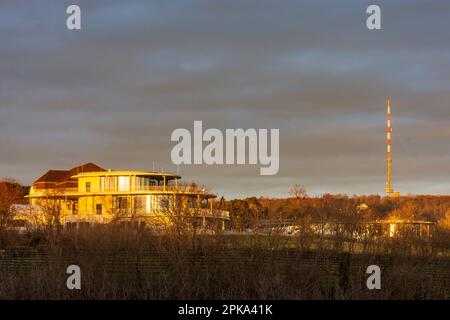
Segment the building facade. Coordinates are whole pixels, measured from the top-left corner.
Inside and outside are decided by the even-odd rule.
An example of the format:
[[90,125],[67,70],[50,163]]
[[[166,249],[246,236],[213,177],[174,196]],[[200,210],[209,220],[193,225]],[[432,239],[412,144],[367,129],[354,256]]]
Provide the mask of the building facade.
[[123,221],[137,221],[151,224],[168,223],[182,215],[192,217],[192,222],[198,225],[222,228],[229,219],[228,212],[217,208],[218,203],[214,200],[216,196],[193,184],[189,185],[180,184],[180,175],[158,172],[130,171],[118,171],[106,170],[92,163],[88,163],[68,170],[50,170],[33,183],[28,196],[31,208],[58,217],[62,224],[93,223],[108,223],[114,220]]

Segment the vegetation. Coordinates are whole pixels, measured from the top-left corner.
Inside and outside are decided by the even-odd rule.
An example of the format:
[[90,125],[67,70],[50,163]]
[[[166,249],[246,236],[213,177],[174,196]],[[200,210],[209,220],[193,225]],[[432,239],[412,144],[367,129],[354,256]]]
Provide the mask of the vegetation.
[[[17,299],[442,299],[447,298],[450,285],[450,258],[439,256],[436,251],[427,250],[431,244],[420,242],[376,242],[359,253],[354,249],[346,248],[336,239],[322,243],[322,249],[306,248],[300,244],[301,238],[281,236],[275,233],[263,236],[236,236],[220,234],[210,235],[187,233],[180,238],[174,234],[162,235],[141,227],[111,225],[59,230],[58,241],[47,239],[45,235],[31,234],[26,238],[10,233],[0,260],[0,298]],[[366,267],[373,264],[379,265],[382,270],[382,290],[368,290],[365,285],[367,277]],[[80,266],[82,273],[81,290],[68,290],[65,285],[67,277],[66,268],[72,264]],[[417,249],[413,256],[407,249],[412,245]]]
[[12,217],[11,205],[18,203],[23,203],[25,191],[23,187],[13,179],[9,178],[5,178],[0,181],[0,232],[6,228],[8,222]]
[[[268,219],[272,221],[315,221],[366,222],[392,218],[396,218],[410,221],[415,220],[435,222],[450,230],[450,196],[416,195],[409,195],[393,199],[383,198],[378,195],[360,196],[354,196],[325,194],[317,197],[295,196],[280,199],[260,198],[253,197],[228,201],[226,207],[232,218],[232,227],[238,230],[242,230],[256,225],[262,219]],[[358,208],[363,204],[367,205],[367,209]]]
[[[40,229],[21,234],[9,228],[0,229],[0,298],[25,299],[445,299],[450,297],[450,197],[424,196],[407,196],[393,201],[374,196],[325,195],[320,197],[308,197],[305,190],[297,186],[288,199],[252,198],[219,202],[220,207],[230,211],[231,222],[226,231],[207,232],[198,221],[198,211],[184,203],[183,199],[175,198],[169,201],[158,229],[138,224],[123,224],[115,220],[109,224],[62,228],[58,222],[57,208],[49,206],[47,223]],[[408,233],[396,238],[382,237],[372,233],[365,234],[361,227],[364,223],[388,218],[415,220],[428,220],[438,222],[432,237],[420,238]],[[366,268],[373,264],[380,265],[382,272],[382,290],[368,290],[366,286]],[[80,266],[82,273],[82,290],[68,290],[66,286],[66,267],[72,264]],[[297,235],[287,235],[287,222],[296,227]],[[5,209],[14,189],[7,187],[11,195],[1,197]],[[334,232],[327,232],[331,225]]]

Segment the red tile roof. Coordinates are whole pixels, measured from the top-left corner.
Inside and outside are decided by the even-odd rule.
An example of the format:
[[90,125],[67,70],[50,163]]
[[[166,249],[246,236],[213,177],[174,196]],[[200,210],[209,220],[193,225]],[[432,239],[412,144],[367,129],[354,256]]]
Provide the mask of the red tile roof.
[[44,188],[64,188],[77,187],[77,179],[72,178],[72,176],[85,172],[107,171],[93,163],[87,163],[82,165],[75,167],[69,170],[49,170],[42,176],[33,183],[34,187],[39,189]]

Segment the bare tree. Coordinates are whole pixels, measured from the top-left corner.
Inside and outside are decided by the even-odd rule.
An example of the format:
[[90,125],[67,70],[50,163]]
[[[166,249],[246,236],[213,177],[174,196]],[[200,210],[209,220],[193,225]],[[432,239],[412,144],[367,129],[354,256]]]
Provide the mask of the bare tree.
[[394,219],[399,219],[407,221],[413,220],[417,217],[418,213],[418,209],[413,202],[406,202],[399,207],[395,209],[389,214],[389,218]]
[[298,200],[302,199],[307,197],[306,189],[302,186],[298,184],[295,184],[290,190],[289,192],[289,196]]
[[39,209],[34,211],[34,221],[36,226],[49,230],[54,230],[59,231],[62,225],[63,206],[62,197],[62,192],[57,189],[48,189],[43,193],[41,198],[35,202]]
[[442,228],[446,230],[450,230],[450,209],[447,209],[447,210],[442,218],[438,220],[438,225]]
[[14,180],[10,178],[5,178],[0,181],[0,230],[3,230],[6,226],[9,220],[11,220],[13,213],[11,209],[12,205],[18,202],[23,198],[21,185]]
[[165,229],[163,230],[175,236],[180,245],[184,238],[191,238],[193,246],[195,246],[196,237],[198,233],[199,225],[199,221],[201,218],[201,207],[200,203],[201,199],[197,194],[193,193],[192,184],[190,187],[179,189],[179,193],[168,195],[162,198],[161,198],[158,211],[155,215],[156,222]]

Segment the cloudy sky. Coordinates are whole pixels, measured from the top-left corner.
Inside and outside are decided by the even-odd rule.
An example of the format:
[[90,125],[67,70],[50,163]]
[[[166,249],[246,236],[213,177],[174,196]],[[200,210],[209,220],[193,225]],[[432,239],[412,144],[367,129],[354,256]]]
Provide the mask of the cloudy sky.
[[[152,164],[167,171],[177,171],[170,158],[172,131],[177,128],[193,129],[193,120],[202,120],[204,128],[280,128],[280,170],[276,176],[259,176],[259,166],[231,166],[183,165],[179,173],[186,179],[206,184],[212,191],[227,197],[262,196],[286,196],[290,187],[297,183],[305,186],[309,193],[383,194],[385,185],[385,105],[387,96],[391,95],[393,124],[393,185],[402,193],[450,194],[450,1],[286,1],[282,0],[134,1],[3,1],[0,5],[0,177],[13,177],[27,185],[49,169],[63,169],[91,161],[106,168],[152,170]],[[75,3],[81,6],[82,13],[82,31],[66,30],[66,6]],[[382,11],[382,30],[370,31],[366,28],[366,7],[371,4],[379,4]]]

